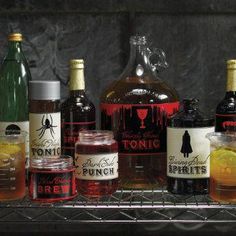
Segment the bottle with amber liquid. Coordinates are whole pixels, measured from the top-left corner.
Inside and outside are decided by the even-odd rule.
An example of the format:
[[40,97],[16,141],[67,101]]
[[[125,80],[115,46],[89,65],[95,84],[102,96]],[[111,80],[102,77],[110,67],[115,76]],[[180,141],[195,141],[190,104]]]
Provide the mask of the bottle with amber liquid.
[[80,59],[72,59],[70,62],[70,78],[69,83],[70,95],[68,99],[63,103],[61,107],[62,125],[62,153],[74,157],[75,153],[75,144],[78,140],[80,130],[94,130],[96,127],[95,107],[91,101],[87,98],[85,91],[84,68],[84,61]]
[[178,194],[204,194],[208,192],[208,188],[210,173],[210,143],[205,135],[214,131],[214,119],[210,118],[206,118],[204,114],[198,109],[198,99],[185,99],[183,102],[183,108],[168,121],[167,134],[167,170],[168,184],[167,188],[171,193]]
[[[161,185],[165,182],[166,170],[166,128],[167,118],[178,110],[179,106],[179,100],[176,91],[168,86],[167,84],[156,77],[155,71],[162,67],[166,67],[164,52],[155,48],[155,52],[151,51],[144,36],[133,36],[130,40],[130,56],[128,64],[118,80],[111,84],[103,93],[101,97],[101,125],[102,129],[113,131],[115,138],[118,142],[119,154],[119,172],[120,184],[122,188],[131,189],[148,189]],[[158,68],[151,59],[157,59]]]
[[215,128],[216,132],[220,132],[231,131],[235,132],[236,130],[236,60],[228,60],[227,63],[227,86],[226,93],[224,98],[218,105],[216,109],[216,124]]

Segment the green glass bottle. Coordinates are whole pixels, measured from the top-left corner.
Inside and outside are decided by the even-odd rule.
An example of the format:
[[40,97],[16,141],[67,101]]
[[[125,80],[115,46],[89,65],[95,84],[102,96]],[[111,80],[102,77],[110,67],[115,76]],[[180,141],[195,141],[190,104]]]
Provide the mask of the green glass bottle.
[[22,35],[18,33],[13,33],[8,36],[8,50],[7,54],[2,63],[0,73],[0,130],[5,130],[7,133],[7,130],[20,130],[25,131],[27,135],[26,140],[26,160],[29,155],[28,150],[29,152],[29,136],[28,138],[29,130],[29,123],[28,100],[28,88],[29,80],[31,80],[31,76],[28,64],[26,59],[23,53],[21,45],[22,39]]

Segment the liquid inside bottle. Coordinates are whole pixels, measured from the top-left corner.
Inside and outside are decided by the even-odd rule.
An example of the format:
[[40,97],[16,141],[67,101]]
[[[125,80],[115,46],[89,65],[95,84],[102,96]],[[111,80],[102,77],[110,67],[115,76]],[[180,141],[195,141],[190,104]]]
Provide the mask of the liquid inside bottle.
[[[121,187],[130,189],[131,188],[139,189],[150,188],[164,184],[166,173],[166,126],[168,117],[177,111],[179,106],[178,97],[176,91],[170,88],[166,83],[155,77],[153,71],[154,65],[150,63],[150,58],[154,55],[147,46],[146,38],[142,36],[131,37],[130,43],[131,47],[130,58],[127,66],[117,82],[116,81],[103,92],[101,99],[101,125],[102,129],[112,130],[118,143],[119,151],[119,174],[121,182]],[[158,54],[160,61],[164,61],[162,55]]]

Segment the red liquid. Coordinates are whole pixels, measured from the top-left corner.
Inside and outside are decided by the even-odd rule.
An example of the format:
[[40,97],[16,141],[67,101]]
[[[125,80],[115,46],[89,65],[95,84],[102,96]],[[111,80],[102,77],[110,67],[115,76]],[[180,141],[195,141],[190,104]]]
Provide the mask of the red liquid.
[[[109,195],[113,193],[117,190],[118,186],[118,178],[114,179],[108,180],[86,180],[76,179],[77,182],[78,192],[79,193],[85,196],[94,198],[98,198],[105,195]],[[79,154],[87,154],[85,155],[92,154],[103,154],[116,153],[118,149],[117,143],[115,141],[114,143],[108,144],[91,145],[87,145],[79,143],[76,146],[76,153]]]

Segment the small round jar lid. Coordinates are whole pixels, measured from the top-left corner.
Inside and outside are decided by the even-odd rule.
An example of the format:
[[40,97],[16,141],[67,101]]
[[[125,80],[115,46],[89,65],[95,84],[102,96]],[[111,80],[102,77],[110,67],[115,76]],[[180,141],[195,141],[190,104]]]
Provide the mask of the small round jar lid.
[[51,81],[36,80],[34,81],[30,81],[29,84],[29,88],[30,96],[29,96],[31,100],[60,100],[60,81],[53,80]]
[[61,156],[50,157],[38,158],[34,158],[30,160],[30,166],[31,168],[42,169],[48,169],[46,170],[53,169],[59,169],[61,170],[73,167],[73,159],[71,156],[63,155]]

